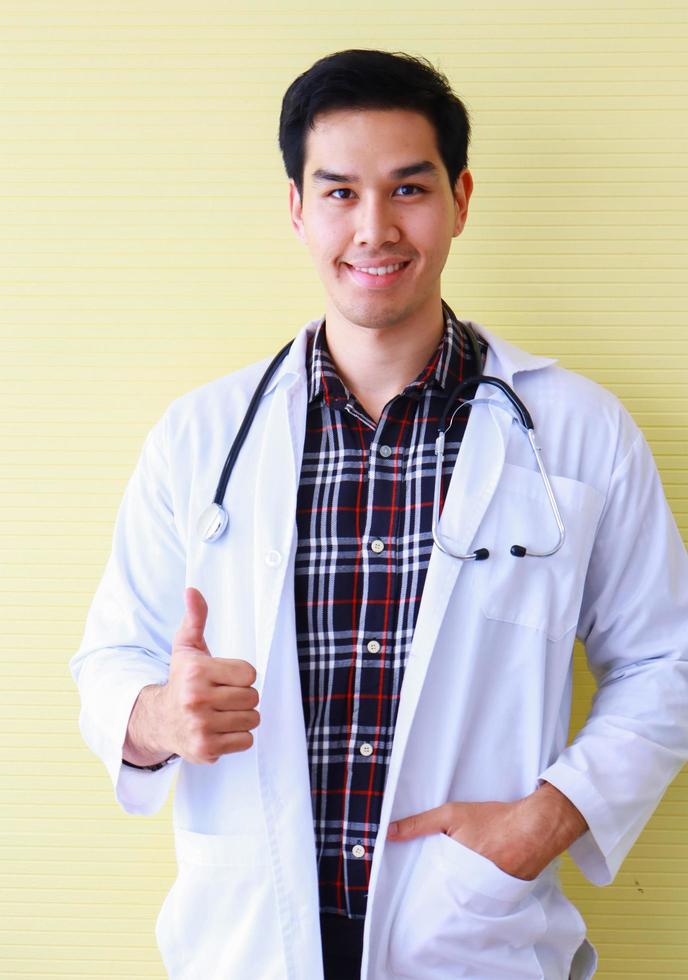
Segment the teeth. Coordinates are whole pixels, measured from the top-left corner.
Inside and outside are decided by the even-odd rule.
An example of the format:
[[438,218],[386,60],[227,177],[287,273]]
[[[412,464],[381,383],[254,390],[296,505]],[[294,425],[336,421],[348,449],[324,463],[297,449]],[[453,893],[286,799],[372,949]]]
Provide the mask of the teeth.
[[362,271],[368,274],[377,275],[379,276],[392,273],[402,268],[405,263],[397,263],[399,264],[379,267],[354,267],[358,271]]

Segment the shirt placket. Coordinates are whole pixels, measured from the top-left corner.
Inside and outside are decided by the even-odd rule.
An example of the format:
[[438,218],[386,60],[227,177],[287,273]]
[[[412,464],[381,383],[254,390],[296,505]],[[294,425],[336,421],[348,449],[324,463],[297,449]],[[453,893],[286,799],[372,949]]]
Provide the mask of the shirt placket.
[[376,428],[367,414],[352,399],[345,409],[363,423],[367,447],[366,485],[367,491],[364,533],[360,543],[362,568],[359,618],[355,646],[357,667],[352,695],[354,700],[349,747],[348,837],[344,844],[350,907],[350,914],[364,915],[372,857],[391,745],[390,733],[394,723],[398,701],[399,667],[392,664],[398,613],[398,577],[400,556],[397,549],[396,530],[404,502],[403,464],[411,431],[411,420],[417,404],[407,397],[400,396],[386,407]]
[[[365,916],[372,854],[378,827],[403,674],[424,577],[422,568],[413,584],[413,596],[404,596],[405,607],[401,607],[401,589],[408,589],[408,568],[420,547],[418,533],[430,536],[429,513],[423,507],[431,497],[434,480],[414,480],[415,496],[409,496],[412,487],[405,482],[412,456],[417,467],[431,437],[434,442],[430,389],[444,387],[450,348],[444,345],[416,380],[386,407],[377,426],[342,383],[323,346],[319,344],[312,367],[313,398],[321,391],[331,414],[329,422],[323,415],[322,426],[331,425],[335,415],[350,418],[340,435],[361,460],[340,485],[337,497],[337,525],[353,545],[348,565],[336,571],[337,630],[350,631],[348,669],[341,661],[330,707],[314,737],[318,745],[339,731],[338,750],[332,745],[327,763],[328,780],[315,783],[321,804],[319,811],[328,826],[343,828],[335,850],[323,855],[320,870],[323,906],[360,919]],[[417,509],[407,543],[401,535],[407,506]],[[462,427],[454,423],[447,447],[449,457],[452,442]],[[449,368],[450,385],[460,379],[463,373],[461,361],[457,375]],[[412,423],[421,406],[424,419],[414,430]],[[346,595],[351,610],[348,619],[341,601]],[[358,483],[346,484],[355,472]],[[323,686],[313,681],[313,691]]]

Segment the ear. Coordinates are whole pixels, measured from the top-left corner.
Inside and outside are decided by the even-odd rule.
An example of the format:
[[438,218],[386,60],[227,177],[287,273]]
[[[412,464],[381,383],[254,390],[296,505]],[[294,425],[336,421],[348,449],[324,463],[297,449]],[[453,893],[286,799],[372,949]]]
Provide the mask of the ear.
[[473,190],[473,179],[469,170],[465,167],[458,176],[454,186],[453,193],[455,209],[455,219],[453,233],[452,237],[457,237],[463,229],[467,219],[469,201]]
[[289,183],[289,207],[292,227],[299,238],[305,243],[306,237],[302,214],[302,205],[299,193],[294,180],[290,178]]

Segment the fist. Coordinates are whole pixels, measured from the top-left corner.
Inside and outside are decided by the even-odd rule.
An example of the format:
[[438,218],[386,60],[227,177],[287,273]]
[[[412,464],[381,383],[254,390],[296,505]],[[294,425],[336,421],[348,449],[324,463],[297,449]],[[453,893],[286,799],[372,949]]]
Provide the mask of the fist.
[[203,636],[209,609],[203,595],[196,588],[186,588],[185,593],[186,613],[174,637],[168,682],[163,688],[164,714],[169,734],[169,744],[177,755],[193,763],[215,763],[221,755],[246,750],[253,745],[252,730],[261,722],[256,707],[260,698],[257,690],[251,686],[256,681],[256,671],[248,661],[212,657]]

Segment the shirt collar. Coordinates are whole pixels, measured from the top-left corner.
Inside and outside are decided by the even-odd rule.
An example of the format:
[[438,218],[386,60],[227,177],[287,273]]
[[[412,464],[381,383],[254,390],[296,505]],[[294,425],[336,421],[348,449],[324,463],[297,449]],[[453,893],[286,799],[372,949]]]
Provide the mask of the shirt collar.
[[[493,333],[476,321],[466,320],[467,325],[487,344],[487,353],[484,368],[485,374],[499,376],[508,384],[512,384],[515,376],[520,373],[537,371],[550,367],[556,363],[556,358],[530,354]],[[276,387],[290,388],[295,385],[301,385],[305,391],[308,387],[307,358],[306,360],[307,347],[324,318],[320,317],[306,322],[288,345],[289,350],[284,359],[266,383],[261,397],[271,394]],[[272,358],[269,357],[260,362],[266,369]]]

